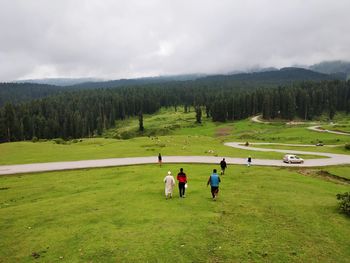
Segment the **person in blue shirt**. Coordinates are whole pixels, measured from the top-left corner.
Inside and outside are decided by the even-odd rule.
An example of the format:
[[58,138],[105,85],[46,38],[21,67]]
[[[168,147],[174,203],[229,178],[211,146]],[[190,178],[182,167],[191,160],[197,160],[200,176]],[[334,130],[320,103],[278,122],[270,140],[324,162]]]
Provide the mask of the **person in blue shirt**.
[[209,178],[207,183],[207,187],[210,183],[211,188],[211,192],[213,200],[217,200],[216,199],[218,195],[219,189],[219,185],[221,181],[216,169],[214,169],[213,172]]

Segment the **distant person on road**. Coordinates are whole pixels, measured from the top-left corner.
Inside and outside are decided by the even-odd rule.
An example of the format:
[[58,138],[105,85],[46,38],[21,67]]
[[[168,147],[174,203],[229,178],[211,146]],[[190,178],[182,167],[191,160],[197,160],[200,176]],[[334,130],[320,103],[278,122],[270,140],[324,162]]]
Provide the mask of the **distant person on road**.
[[225,171],[226,167],[227,169],[227,165],[224,157],[223,159],[220,163],[221,171],[221,175],[224,175]]
[[185,173],[183,172],[183,168],[180,168],[180,171],[177,176],[177,180],[179,181],[178,185],[179,189],[180,198],[184,198],[185,196],[185,186],[187,182],[187,177]]
[[209,178],[207,183],[207,187],[210,183],[211,188],[211,192],[213,200],[215,201],[218,195],[219,189],[219,185],[221,181],[216,169],[214,169],[213,172]]
[[165,184],[165,195],[166,199],[171,198],[172,198],[172,195],[175,184],[175,180],[170,171],[169,170],[167,176],[165,176],[164,180],[163,180]]
[[252,159],[250,155],[247,160],[247,166],[250,167],[251,165]]
[[158,158],[158,162],[161,167],[162,164],[162,157],[160,153],[159,152]]

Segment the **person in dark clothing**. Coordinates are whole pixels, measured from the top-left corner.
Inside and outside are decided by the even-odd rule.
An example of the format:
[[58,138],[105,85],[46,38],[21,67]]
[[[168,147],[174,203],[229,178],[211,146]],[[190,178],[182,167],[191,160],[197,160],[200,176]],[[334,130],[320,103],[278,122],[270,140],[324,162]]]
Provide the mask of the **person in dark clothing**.
[[179,181],[178,188],[179,186],[179,190],[180,198],[184,198],[185,196],[185,186],[187,182],[187,177],[185,173],[183,172],[183,168],[180,168],[180,171],[177,176],[177,180]]
[[160,153],[159,152],[158,158],[158,162],[161,167],[162,164],[162,157]]
[[226,167],[227,169],[227,165],[224,157],[223,159],[220,163],[221,171],[222,169],[221,175],[224,175],[225,171]]
[[209,178],[207,183],[207,187],[210,183],[211,188],[211,192],[213,200],[215,201],[218,195],[219,189],[219,185],[221,181],[216,169],[214,169],[213,172]]
[[250,167],[252,160],[251,156],[249,156],[247,160],[247,166]]

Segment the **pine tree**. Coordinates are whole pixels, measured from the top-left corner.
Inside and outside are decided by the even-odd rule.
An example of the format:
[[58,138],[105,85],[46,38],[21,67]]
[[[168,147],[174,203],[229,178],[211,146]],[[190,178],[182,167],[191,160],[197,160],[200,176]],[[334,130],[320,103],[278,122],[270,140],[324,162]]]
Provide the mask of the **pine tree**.
[[139,113],[139,131],[143,132],[144,131],[143,120],[143,114],[141,110]]
[[197,123],[201,123],[202,111],[200,106],[196,106],[195,110],[196,114],[196,121]]

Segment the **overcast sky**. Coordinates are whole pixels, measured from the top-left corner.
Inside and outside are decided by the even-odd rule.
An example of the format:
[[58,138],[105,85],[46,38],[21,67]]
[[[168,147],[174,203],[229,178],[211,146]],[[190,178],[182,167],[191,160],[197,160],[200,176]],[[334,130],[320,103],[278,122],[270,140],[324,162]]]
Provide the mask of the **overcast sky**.
[[223,73],[255,67],[280,67],[298,64],[306,65],[326,60],[350,60],[350,0],[172,0],[0,0],[0,81],[33,78],[58,77],[95,77],[111,79],[189,73]]

